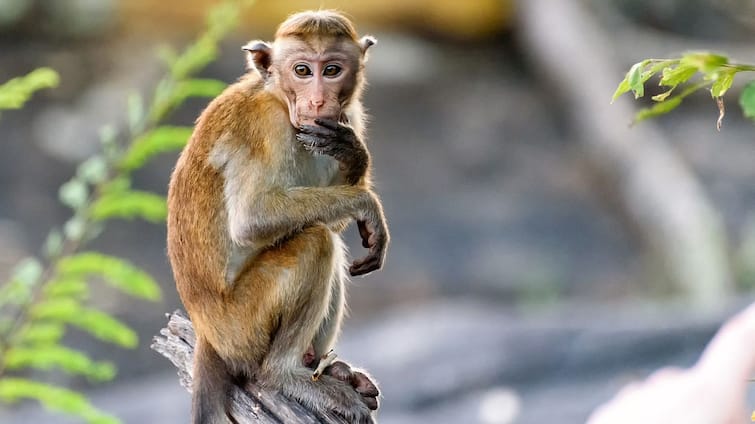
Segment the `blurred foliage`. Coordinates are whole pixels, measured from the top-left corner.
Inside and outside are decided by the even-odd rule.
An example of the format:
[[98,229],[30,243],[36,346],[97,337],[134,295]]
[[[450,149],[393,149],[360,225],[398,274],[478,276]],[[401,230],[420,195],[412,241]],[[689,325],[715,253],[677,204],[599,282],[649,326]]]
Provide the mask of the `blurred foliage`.
[[[166,117],[187,99],[193,97],[214,97],[226,87],[224,82],[193,78],[196,74],[217,58],[220,40],[237,25],[240,11],[252,2],[248,0],[228,0],[211,9],[205,31],[180,53],[166,47],[160,51],[168,69],[147,103],[138,93],[130,96],[127,109],[129,127],[127,134],[119,134],[110,126],[103,127],[100,135],[101,151],[80,164],[74,177],[59,188],[59,200],[74,211],[71,218],[61,226],[50,231],[39,258],[27,258],[17,266],[9,281],[0,287],[0,399],[9,402],[25,399],[36,400],[50,410],[74,415],[90,423],[119,423],[118,419],[97,409],[80,393],[28,378],[8,375],[31,369],[62,372],[85,377],[92,381],[108,381],[116,376],[116,368],[111,362],[94,360],[81,351],[63,345],[62,340],[68,327],[75,327],[103,341],[126,348],[138,346],[138,337],[130,327],[89,303],[90,285],[93,281],[102,282],[129,296],[152,301],[160,299],[160,289],[152,277],[126,260],[96,252],[83,252],[82,248],[99,235],[109,220],[138,218],[157,223],[163,222],[166,215],[166,201],[163,195],[131,189],[131,174],[157,154],[182,148],[191,134],[191,128],[161,125]],[[57,85],[58,77],[54,71],[44,68],[0,86],[0,109],[20,108],[35,90]]]
[[[656,74],[660,74],[659,85],[668,89],[662,93],[651,97],[656,104],[638,111],[634,118],[635,123],[668,113],[680,105],[684,98],[701,89],[707,89],[716,101],[719,109],[717,128],[720,129],[725,112],[723,96],[731,87],[737,73],[755,71],[755,65],[733,63],[725,56],[708,52],[691,52],[674,59],[646,59],[633,65],[619,85],[613,96],[613,101],[626,92],[632,91],[636,99],[644,97],[644,84]],[[741,94],[739,102],[746,117],[755,120],[755,81],[750,81]],[[678,94],[674,94],[675,89]]]
[[33,93],[42,89],[56,87],[59,83],[59,76],[57,72],[49,68],[39,68],[22,77],[13,78],[0,86],[0,110],[19,109],[29,100]]

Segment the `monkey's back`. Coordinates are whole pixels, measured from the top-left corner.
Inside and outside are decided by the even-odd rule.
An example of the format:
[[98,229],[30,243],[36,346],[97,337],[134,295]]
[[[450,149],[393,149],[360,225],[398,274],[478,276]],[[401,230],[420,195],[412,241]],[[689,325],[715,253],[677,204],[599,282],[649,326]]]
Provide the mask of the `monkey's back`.
[[230,245],[228,230],[228,219],[223,197],[223,176],[220,170],[212,166],[209,156],[218,139],[246,132],[244,125],[250,119],[238,119],[238,107],[249,95],[248,90],[261,90],[260,84],[253,79],[246,78],[230,86],[208,105],[197,120],[193,134],[181,154],[171,177],[168,193],[167,248],[178,292],[190,315],[197,315],[197,308],[208,308],[210,302],[221,302],[226,286],[224,276]]

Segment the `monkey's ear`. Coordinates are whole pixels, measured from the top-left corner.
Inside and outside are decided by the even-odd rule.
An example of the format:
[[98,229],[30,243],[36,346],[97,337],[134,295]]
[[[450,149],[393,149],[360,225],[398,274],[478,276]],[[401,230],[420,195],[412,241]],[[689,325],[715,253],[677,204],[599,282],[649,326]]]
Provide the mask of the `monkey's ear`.
[[266,43],[262,41],[251,41],[241,48],[247,52],[247,65],[248,69],[256,69],[266,81],[270,73],[270,68],[272,60],[272,48]]
[[359,42],[360,47],[363,55],[366,55],[367,50],[372,46],[376,44],[377,44],[377,39],[372,36],[366,35],[361,38]]

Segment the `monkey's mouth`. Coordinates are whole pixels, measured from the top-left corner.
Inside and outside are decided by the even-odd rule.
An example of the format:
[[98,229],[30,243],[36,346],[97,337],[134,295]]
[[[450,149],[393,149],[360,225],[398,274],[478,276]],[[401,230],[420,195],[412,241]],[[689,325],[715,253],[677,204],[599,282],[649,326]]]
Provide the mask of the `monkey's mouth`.
[[336,121],[342,124],[347,125],[350,123],[348,117],[343,113],[337,116],[332,115],[310,116],[298,116],[297,123],[296,127],[298,128],[302,125],[317,125],[315,121],[319,119],[326,120]]

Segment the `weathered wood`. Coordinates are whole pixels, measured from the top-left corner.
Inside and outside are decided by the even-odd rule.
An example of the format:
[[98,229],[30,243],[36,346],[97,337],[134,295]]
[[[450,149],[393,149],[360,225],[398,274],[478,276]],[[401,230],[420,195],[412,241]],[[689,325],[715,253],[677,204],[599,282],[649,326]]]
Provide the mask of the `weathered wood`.
[[[289,399],[277,392],[263,389],[253,383],[249,383],[243,388],[235,386],[231,398],[230,414],[238,424],[345,424],[344,420],[334,414],[329,414],[322,416],[306,409],[295,401]],[[179,381],[182,386],[191,391],[193,360],[193,353],[196,339],[191,321],[179,310],[167,315],[169,323],[153,338],[152,349],[169,359],[178,369]]]

